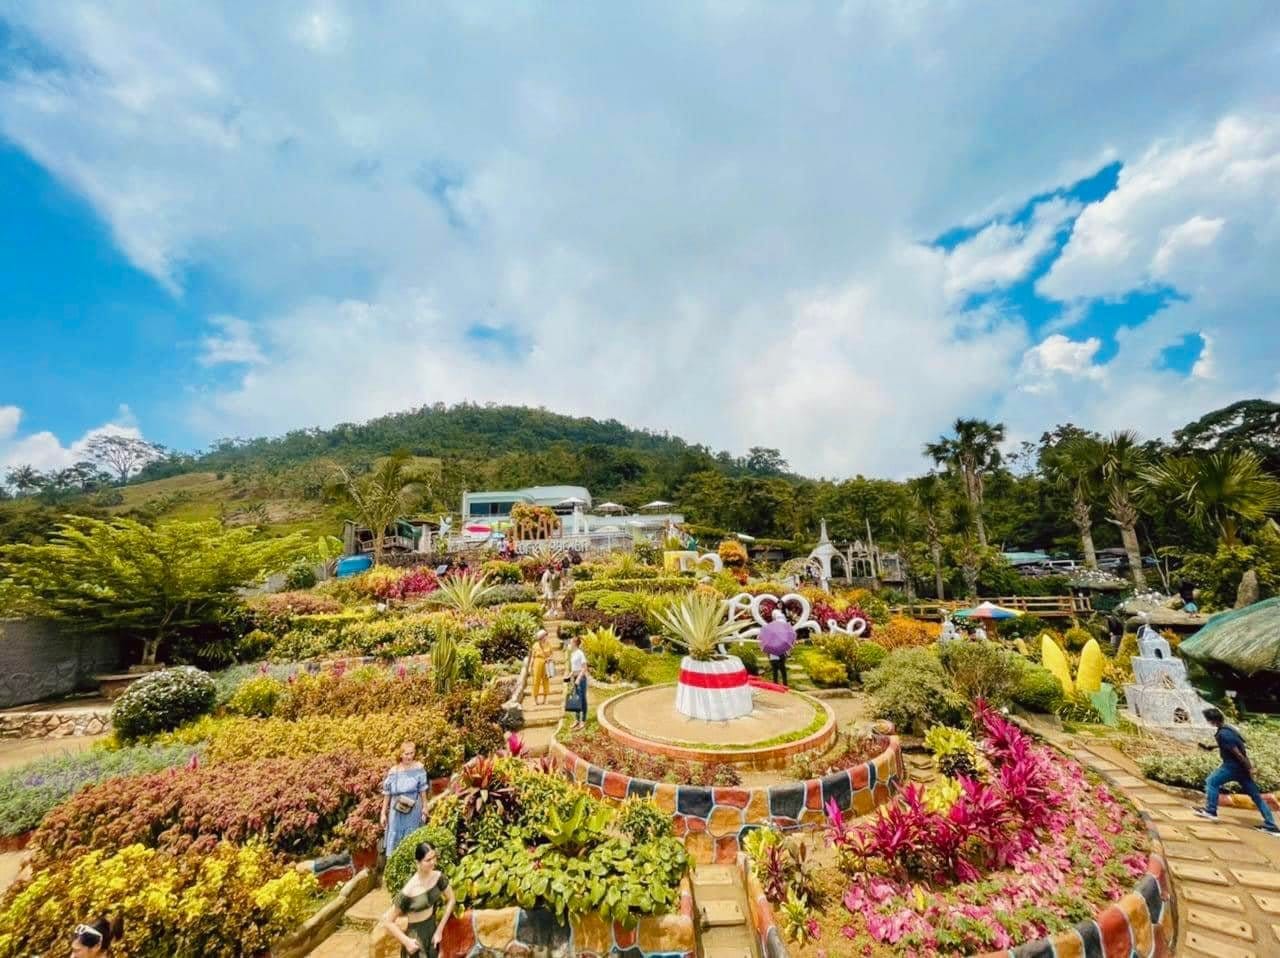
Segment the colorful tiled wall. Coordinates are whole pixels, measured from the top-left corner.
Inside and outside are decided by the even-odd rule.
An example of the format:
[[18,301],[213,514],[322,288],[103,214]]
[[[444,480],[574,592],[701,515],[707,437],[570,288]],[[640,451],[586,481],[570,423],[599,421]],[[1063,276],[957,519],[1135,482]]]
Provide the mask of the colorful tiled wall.
[[562,958],[603,958],[610,955],[624,955],[628,958],[693,958],[696,951],[695,921],[691,893],[687,881],[683,888],[679,913],[642,918],[636,927],[627,929],[616,923],[610,924],[593,915],[575,919],[567,926],[557,923],[552,913],[544,910],[528,911],[518,908],[468,911],[448,921],[441,945],[440,958],[474,958],[479,955],[544,954]]
[[819,827],[826,822],[824,807],[833,798],[842,810],[865,814],[888,801],[907,778],[898,737],[884,736],[884,750],[873,759],[822,778],[767,787],[747,788],[678,785],[637,779],[590,764],[554,741],[550,752],[563,769],[592,794],[608,800],[621,801],[632,796],[650,797],[673,817],[676,835],[682,837],[695,862],[732,864],[737,859],[743,834],[755,827],[771,824],[786,830]]

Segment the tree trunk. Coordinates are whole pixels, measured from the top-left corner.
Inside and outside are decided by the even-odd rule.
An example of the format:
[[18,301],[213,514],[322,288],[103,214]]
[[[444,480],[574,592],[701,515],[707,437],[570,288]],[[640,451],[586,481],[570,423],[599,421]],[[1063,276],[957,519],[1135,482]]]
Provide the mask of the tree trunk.
[[1142,558],[1135,524],[1131,523],[1120,524],[1122,542],[1127,554],[1133,579],[1136,589],[1143,590],[1147,588],[1142,562]]
[[973,557],[966,557],[962,565],[962,571],[966,585],[967,597],[972,598],[977,598],[978,587],[979,567]]
[[937,597],[940,602],[945,600],[944,580],[942,566],[941,544],[935,539],[931,544],[931,551],[935,574],[935,584]]
[[1073,500],[1073,518],[1078,528],[1086,568],[1097,570],[1096,552],[1091,529],[1091,517],[1089,505],[1077,488]]
[[156,664],[156,659],[161,640],[161,635],[157,634],[154,638],[144,640],[144,645],[142,661],[141,665],[150,666]]

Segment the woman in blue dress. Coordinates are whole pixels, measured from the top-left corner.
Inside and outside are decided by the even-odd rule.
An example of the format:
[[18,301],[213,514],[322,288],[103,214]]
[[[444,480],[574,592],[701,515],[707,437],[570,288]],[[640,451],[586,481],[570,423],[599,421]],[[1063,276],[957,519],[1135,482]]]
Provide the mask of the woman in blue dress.
[[425,802],[430,784],[424,766],[416,760],[416,745],[410,741],[404,741],[400,749],[400,762],[391,768],[383,783],[382,789],[384,796],[381,815],[381,823],[386,833],[385,854],[389,857],[401,841],[425,822]]

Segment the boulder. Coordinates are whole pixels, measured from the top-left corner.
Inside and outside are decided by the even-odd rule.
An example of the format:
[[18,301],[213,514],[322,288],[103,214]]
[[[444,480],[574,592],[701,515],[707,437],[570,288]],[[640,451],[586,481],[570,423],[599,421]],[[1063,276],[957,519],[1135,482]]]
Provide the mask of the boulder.
[[1248,568],[1243,575],[1238,587],[1234,608],[1240,609],[1258,602],[1260,596],[1258,579],[1256,570]]

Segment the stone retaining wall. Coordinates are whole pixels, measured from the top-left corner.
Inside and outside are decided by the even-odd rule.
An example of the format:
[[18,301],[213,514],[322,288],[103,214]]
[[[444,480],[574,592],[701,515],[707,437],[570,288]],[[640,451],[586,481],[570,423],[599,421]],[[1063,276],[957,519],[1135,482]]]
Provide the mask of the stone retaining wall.
[[112,726],[110,711],[106,709],[83,708],[54,711],[28,711],[0,713],[0,739],[37,739],[95,735],[110,731]]
[[650,797],[673,818],[676,836],[682,838],[695,862],[733,864],[741,849],[741,838],[752,829],[771,824],[786,831],[823,826],[826,820],[825,805],[833,798],[841,809],[862,815],[889,801],[907,777],[898,736],[883,736],[884,750],[871,760],[818,779],[765,787],[746,788],[678,785],[635,778],[590,764],[553,739],[549,752],[556,762],[593,796],[617,803],[631,796]]
[[[559,924],[551,912],[543,909],[528,911],[517,907],[466,911],[447,921],[438,958],[478,958],[483,955],[537,955],[552,958],[602,958],[609,955],[625,955],[629,958],[693,958],[697,948],[696,926],[691,890],[687,880],[682,884],[680,910],[671,914],[641,918],[635,928],[627,929],[618,923],[608,923],[594,914],[575,918],[567,925]],[[400,958],[400,945],[379,925],[370,935],[370,958]]]

